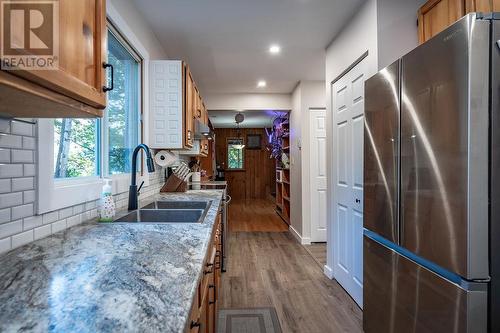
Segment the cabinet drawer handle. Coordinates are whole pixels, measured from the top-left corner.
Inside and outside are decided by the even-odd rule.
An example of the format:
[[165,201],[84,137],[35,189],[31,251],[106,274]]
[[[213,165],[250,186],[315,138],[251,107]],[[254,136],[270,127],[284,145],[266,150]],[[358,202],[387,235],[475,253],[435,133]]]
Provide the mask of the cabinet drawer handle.
[[210,289],[216,288],[215,287],[215,285],[212,284],[207,287]]
[[216,303],[215,301],[209,301],[209,305],[212,305]]
[[190,328],[192,329],[196,327],[201,327],[201,323],[193,321],[191,321]]
[[110,68],[111,70],[111,85],[110,87],[106,86],[103,86],[103,92],[107,92],[113,90],[114,88],[114,68],[112,64],[106,63],[104,61],[103,66],[104,69]]

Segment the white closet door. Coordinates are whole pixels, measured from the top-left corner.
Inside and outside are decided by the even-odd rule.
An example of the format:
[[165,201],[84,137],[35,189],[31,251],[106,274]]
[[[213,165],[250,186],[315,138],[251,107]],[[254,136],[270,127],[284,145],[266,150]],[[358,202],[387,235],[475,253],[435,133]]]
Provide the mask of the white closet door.
[[334,277],[362,308],[363,278],[363,146],[364,124],[364,99],[365,61],[362,61],[344,76],[332,85],[332,105],[334,124],[333,131],[334,141],[334,212],[333,216],[334,234]]
[[326,130],[326,111],[323,109],[311,109],[309,112],[310,118],[311,148],[310,163],[311,199],[311,242],[326,242],[327,238],[326,228],[327,220],[327,154],[326,141],[327,137]]

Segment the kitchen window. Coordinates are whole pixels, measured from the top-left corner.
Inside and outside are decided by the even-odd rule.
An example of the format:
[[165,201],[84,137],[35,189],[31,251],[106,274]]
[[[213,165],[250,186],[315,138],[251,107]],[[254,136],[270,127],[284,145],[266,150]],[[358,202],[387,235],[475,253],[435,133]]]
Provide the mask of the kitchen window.
[[227,160],[228,169],[233,169],[237,170],[240,169],[244,169],[244,150],[245,146],[243,138],[234,138],[232,139],[227,139],[227,156],[228,162]]
[[99,175],[100,137],[99,121],[92,119],[54,119],[54,178],[58,179],[97,176]]
[[[108,62],[114,67],[114,89],[108,92],[108,103],[103,120],[71,119],[55,119],[54,124],[54,177],[58,179],[97,176],[110,176],[118,174],[130,173],[132,151],[139,144],[140,126],[140,95],[142,90],[140,77],[141,59],[111,25],[108,32]],[[101,160],[101,148],[104,153]]]
[[108,62],[114,67],[114,89],[108,93],[108,106],[105,113],[104,130],[106,141],[106,154],[105,158],[106,172],[109,175],[128,173],[131,171],[131,157],[133,150],[138,144],[140,140],[140,133],[141,125],[140,121],[141,85],[141,65],[142,61],[140,57],[111,25],[108,35]]
[[[130,180],[132,150],[142,141],[142,110],[148,108],[148,102],[141,97],[148,92],[147,64],[149,54],[122,17],[110,6],[108,10],[108,63],[112,64],[114,69],[114,89],[108,92],[108,103],[102,119],[40,119],[38,127],[39,142],[38,147],[39,174],[38,181],[38,214],[43,213],[93,200],[98,199],[102,188],[102,177],[109,177],[113,179],[113,193],[127,192]],[[149,178],[138,175],[140,181],[144,180],[146,186],[149,182]]]

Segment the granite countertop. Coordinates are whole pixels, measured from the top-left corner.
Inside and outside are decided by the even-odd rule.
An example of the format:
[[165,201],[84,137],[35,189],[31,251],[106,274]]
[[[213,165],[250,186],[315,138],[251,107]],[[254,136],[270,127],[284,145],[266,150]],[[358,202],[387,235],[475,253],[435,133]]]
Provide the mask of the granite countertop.
[[223,190],[206,190],[157,195],[169,200],[213,200],[203,223],[199,224],[101,224],[90,222],[74,227],[14,250],[0,257],[0,332],[182,332],[188,319],[198,282],[202,274],[203,264],[221,200]]

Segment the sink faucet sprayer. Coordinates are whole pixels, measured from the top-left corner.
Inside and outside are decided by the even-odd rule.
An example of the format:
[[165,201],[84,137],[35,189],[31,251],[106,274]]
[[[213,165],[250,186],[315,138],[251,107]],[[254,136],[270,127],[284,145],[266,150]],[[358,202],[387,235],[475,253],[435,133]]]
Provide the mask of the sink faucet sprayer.
[[134,210],[138,208],[138,198],[139,192],[145,182],[143,181],[138,190],[136,182],[137,164],[137,157],[140,150],[143,149],[146,155],[146,161],[148,172],[151,173],[155,171],[154,163],[151,154],[150,150],[148,146],[144,144],[139,144],[135,149],[132,155],[132,168],[131,183],[129,191],[129,197],[128,210]]

